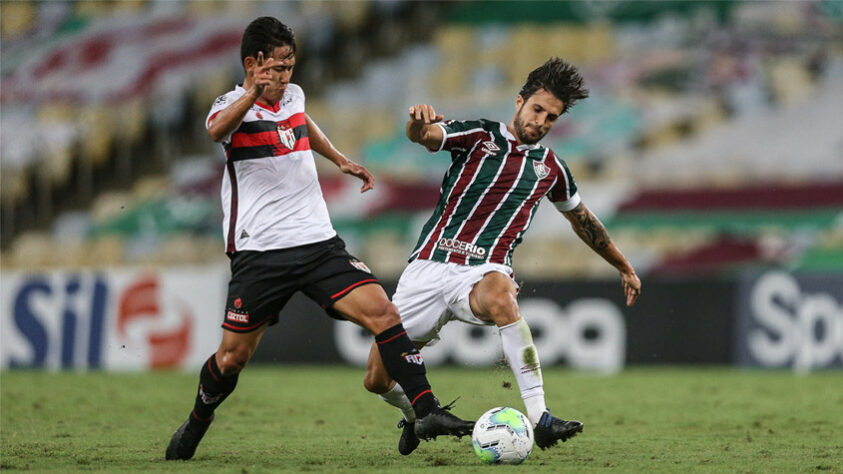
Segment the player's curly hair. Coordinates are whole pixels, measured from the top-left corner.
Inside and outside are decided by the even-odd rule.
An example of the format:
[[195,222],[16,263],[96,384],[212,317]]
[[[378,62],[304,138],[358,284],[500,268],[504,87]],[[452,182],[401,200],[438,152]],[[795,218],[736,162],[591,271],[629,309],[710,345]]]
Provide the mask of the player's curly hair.
[[539,89],[545,89],[563,102],[563,114],[579,100],[589,97],[589,92],[584,86],[584,81],[576,67],[557,57],[552,57],[541,66],[533,70],[529,75],[519,94],[525,101]]
[[281,46],[289,46],[294,54],[296,50],[295,34],[292,29],[274,17],[265,16],[257,18],[250,23],[244,31],[241,43],[241,64],[248,57],[252,57],[257,58],[259,53],[263,51],[264,57],[269,57],[275,48]]

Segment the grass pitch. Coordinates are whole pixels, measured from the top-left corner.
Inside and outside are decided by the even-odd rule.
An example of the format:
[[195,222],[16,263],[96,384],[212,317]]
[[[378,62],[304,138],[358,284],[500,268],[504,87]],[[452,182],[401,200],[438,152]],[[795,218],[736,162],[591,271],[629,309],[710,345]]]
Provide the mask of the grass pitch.
[[[405,458],[397,453],[399,413],[362,388],[363,369],[335,366],[247,367],[234,394],[217,410],[217,418],[191,461],[164,461],[164,452],[170,437],[191,410],[198,375],[170,372],[139,374],[4,372],[0,377],[2,392],[0,411],[0,470],[60,471],[230,472],[239,473],[324,471],[395,472],[487,472],[494,470],[521,472],[843,472],[843,375],[840,371],[800,375],[784,372],[686,368],[658,369],[630,369],[616,376],[601,376],[554,369],[544,370],[548,403],[560,417],[580,419],[585,423],[585,432],[568,442],[545,451],[536,449],[522,466],[486,466],[475,457],[469,438],[423,442],[415,453]],[[435,391],[444,403],[460,395],[454,413],[472,419],[493,406],[508,405],[524,410],[509,369],[459,369],[438,367],[429,373]]]

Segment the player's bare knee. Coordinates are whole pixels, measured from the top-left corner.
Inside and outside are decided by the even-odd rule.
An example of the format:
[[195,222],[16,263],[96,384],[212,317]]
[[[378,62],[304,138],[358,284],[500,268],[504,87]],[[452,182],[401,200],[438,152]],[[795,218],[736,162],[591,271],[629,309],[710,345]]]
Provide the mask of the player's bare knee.
[[232,375],[240,372],[245,367],[249,360],[251,355],[251,350],[247,347],[239,347],[222,352],[219,364],[220,371],[225,375]]
[[489,318],[498,326],[502,326],[516,322],[520,317],[516,300],[509,292],[500,292],[489,298],[486,303],[486,308]]
[[385,377],[375,371],[368,370],[364,377],[364,386],[370,393],[381,394],[386,393],[389,389],[390,381],[388,377]]
[[383,303],[375,307],[368,316],[370,330],[376,335],[383,331],[400,323],[401,321],[399,313],[396,306],[387,300]]

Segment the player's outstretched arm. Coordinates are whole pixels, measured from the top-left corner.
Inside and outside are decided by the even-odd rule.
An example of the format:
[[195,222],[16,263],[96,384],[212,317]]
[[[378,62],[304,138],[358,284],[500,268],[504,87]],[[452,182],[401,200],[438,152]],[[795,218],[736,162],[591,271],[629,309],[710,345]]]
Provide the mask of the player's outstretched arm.
[[574,209],[562,213],[569,221],[576,234],[590,247],[618,270],[622,280],[627,306],[632,306],[640,295],[641,287],[641,282],[632,266],[612,241],[602,223],[581,201]]
[[348,159],[337,149],[309,115],[305,114],[306,121],[311,149],[336,164],[343,173],[357,177],[363,181],[360,192],[368,191],[374,187],[374,178],[365,167]]
[[249,87],[246,93],[216,115],[209,123],[208,132],[213,142],[219,142],[237,129],[246,114],[262,94],[266,86],[271,84],[270,70],[274,64],[274,58],[265,60],[261,51],[256,59],[250,57],[246,59],[247,77],[244,86],[248,83]]
[[421,144],[430,150],[438,150],[442,143],[444,137],[444,133],[441,127],[434,125],[442,120],[444,116],[436,113],[432,105],[419,104],[409,107],[409,118],[406,127],[406,135],[412,142]]

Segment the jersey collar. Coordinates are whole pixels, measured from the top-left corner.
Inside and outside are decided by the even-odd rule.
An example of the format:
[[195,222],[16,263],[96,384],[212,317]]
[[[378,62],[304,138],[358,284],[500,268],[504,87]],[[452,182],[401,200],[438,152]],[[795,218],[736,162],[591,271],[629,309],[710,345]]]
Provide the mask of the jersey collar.
[[[517,143],[516,137],[511,133],[509,131],[504,123],[500,122],[499,124],[500,128],[500,132],[506,139]],[[542,146],[538,143],[533,144],[526,144],[518,145],[514,148],[519,151],[530,151],[538,148]]]
[[[271,106],[258,101],[254,104],[266,110],[270,111],[277,114],[280,110],[280,106],[281,102],[280,100]],[[246,92],[241,84],[236,85],[236,90],[245,94]]]

